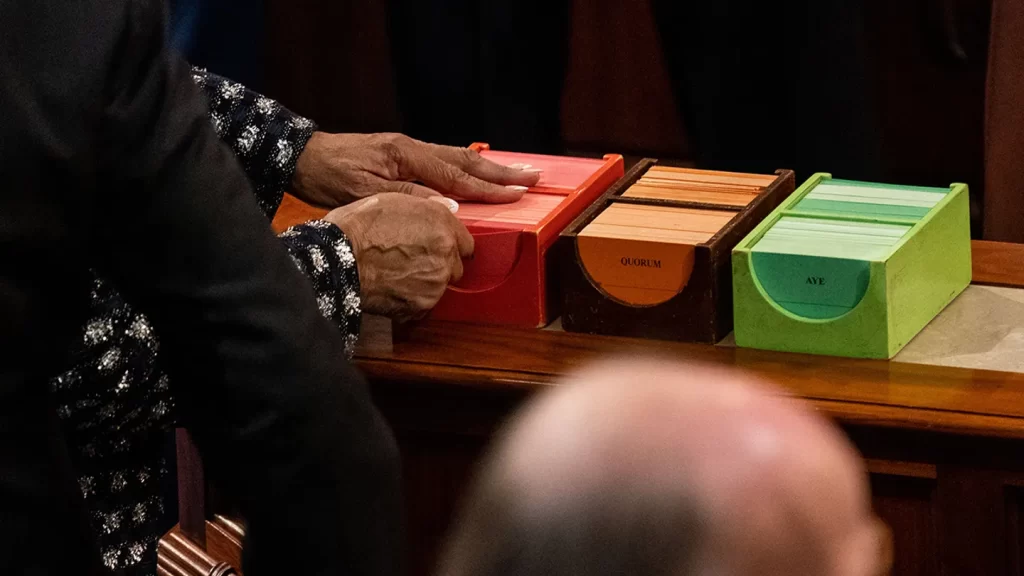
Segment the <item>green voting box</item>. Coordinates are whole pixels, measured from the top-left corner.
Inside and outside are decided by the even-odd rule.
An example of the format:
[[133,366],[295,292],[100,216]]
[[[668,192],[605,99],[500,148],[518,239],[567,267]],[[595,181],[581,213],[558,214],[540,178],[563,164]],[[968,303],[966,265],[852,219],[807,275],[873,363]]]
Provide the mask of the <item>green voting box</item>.
[[972,281],[968,191],[966,184],[953,184],[948,189],[877,184],[833,179],[830,174],[816,174],[799,188],[734,248],[732,260],[736,343],[740,346],[773,350],[869,358],[892,358]]

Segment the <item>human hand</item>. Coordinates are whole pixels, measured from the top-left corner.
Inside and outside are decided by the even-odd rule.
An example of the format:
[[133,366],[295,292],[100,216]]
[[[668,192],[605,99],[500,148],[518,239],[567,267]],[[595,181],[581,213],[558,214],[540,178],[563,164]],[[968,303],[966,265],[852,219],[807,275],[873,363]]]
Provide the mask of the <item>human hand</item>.
[[470,149],[429,144],[398,134],[334,134],[315,132],[298,158],[292,185],[292,192],[307,203],[327,207],[335,207],[380,193],[399,193],[427,198],[441,193],[464,200],[492,203],[516,202],[529,186],[535,185],[540,177],[540,171],[503,166],[489,161]]
[[472,256],[475,242],[465,227],[450,211],[441,196],[429,199],[393,193],[378,194],[332,211],[324,219],[338,226],[348,237],[351,242],[358,270],[364,311],[402,321],[422,317],[437,304],[450,282],[458,281],[463,275],[462,258]]

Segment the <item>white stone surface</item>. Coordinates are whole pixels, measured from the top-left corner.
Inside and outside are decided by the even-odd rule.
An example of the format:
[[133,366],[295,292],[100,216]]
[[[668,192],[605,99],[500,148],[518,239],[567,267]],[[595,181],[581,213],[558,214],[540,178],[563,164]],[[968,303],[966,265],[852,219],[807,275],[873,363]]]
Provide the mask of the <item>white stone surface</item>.
[[1004,288],[972,285],[952,303],[895,357],[893,361],[1014,372],[1024,372],[1024,289]]
[[[898,362],[1024,373],[1024,289],[971,285],[892,360]],[[726,347],[735,347],[735,336],[731,333],[716,345]],[[562,330],[559,318],[546,329]]]

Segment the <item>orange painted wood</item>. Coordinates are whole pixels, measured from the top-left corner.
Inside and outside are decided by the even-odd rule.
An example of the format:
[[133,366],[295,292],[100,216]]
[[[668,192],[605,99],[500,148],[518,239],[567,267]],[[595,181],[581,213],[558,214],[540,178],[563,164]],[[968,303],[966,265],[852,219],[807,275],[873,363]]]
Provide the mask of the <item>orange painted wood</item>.
[[[671,299],[687,285],[694,267],[695,251],[694,246],[668,241],[660,242],[647,238],[625,240],[620,236],[608,237],[586,234],[593,224],[577,236],[577,251],[580,262],[590,277],[605,293],[624,302],[636,305],[655,305]],[[644,261],[641,265],[623,266],[622,259],[634,259],[639,254],[643,255]]]
[[328,213],[328,210],[312,206],[305,203],[286,192],[272,222],[272,227],[275,233],[280,233],[289,227],[304,222],[321,218]]
[[556,190],[564,195],[572,192],[582,185],[605,164],[604,160],[598,159],[528,154],[487,150],[481,150],[480,155],[493,162],[504,165],[527,164],[534,168],[542,171],[540,179],[534,188],[550,190],[553,194]]
[[523,195],[519,201],[508,204],[461,203],[456,216],[466,225],[495,227],[505,229],[522,229],[527,226],[536,226],[558,208],[565,198],[561,196],[534,193],[530,192]]

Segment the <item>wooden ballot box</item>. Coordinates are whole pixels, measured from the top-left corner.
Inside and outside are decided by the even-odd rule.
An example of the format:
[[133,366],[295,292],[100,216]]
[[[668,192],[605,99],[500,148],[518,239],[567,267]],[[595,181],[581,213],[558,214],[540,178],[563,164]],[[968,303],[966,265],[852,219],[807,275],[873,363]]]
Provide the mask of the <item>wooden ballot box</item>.
[[518,202],[510,204],[463,203],[456,215],[467,227],[475,241],[475,257],[464,261],[464,274],[461,280],[450,287],[431,314],[431,319],[527,327],[545,326],[557,315],[559,299],[554,246],[560,232],[623,175],[624,163],[621,155],[607,155],[602,159],[565,157],[493,151],[485,144],[474,144],[472,148],[478,150],[484,158],[503,165],[526,164],[543,171],[539,183],[528,190]]
[[803,185],[733,250],[733,265],[736,342],[741,346],[786,351],[870,358],[892,358],[971,282],[971,255],[968,186],[956,183],[947,189],[885,185],[832,179],[829,174],[817,174]]
[[652,159],[641,160],[596,203],[574,221],[561,235],[563,294],[562,326],[568,331],[714,343],[732,331],[731,273],[730,256],[732,248],[795,189],[795,179],[792,171],[780,171],[773,175],[730,173],[660,166]]

